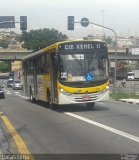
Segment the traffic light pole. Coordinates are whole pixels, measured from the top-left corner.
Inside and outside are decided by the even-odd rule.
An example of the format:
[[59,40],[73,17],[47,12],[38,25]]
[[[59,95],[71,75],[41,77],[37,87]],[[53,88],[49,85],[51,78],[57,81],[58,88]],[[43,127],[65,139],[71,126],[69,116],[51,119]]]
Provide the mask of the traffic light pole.
[[[24,29],[25,28],[21,29],[22,30],[26,30],[27,28],[27,17],[26,20],[14,21],[6,21],[0,22],[0,24],[9,23],[20,23],[20,29],[21,27],[21,23],[24,23],[26,25],[24,27],[26,28]],[[27,16],[22,16],[21,15],[22,19]],[[14,26],[13,28],[15,28]],[[8,27],[7,26],[7,28],[8,28]]]
[[110,30],[114,33],[115,37],[115,71],[114,78],[114,82],[115,84],[117,79],[116,78],[117,72],[116,68],[117,70],[117,36],[116,32],[112,29],[108,27],[106,27],[102,25],[97,24],[95,23],[89,22],[89,23],[97,26],[102,27],[106,29]]

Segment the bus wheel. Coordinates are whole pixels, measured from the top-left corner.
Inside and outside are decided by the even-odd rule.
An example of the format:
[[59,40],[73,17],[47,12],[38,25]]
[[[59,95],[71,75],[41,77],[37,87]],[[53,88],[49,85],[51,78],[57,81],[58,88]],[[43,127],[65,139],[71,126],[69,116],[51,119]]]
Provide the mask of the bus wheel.
[[49,108],[52,108],[52,104],[51,95],[49,91],[47,92],[48,102]]
[[31,88],[30,90],[30,100],[32,103],[35,102],[35,98],[34,100],[33,95]]
[[52,103],[51,95],[49,91],[47,94],[48,100],[48,104],[50,109],[55,109],[56,105],[57,104]]
[[93,108],[95,106],[95,102],[90,102],[92,103],[86,103],[87,107],[89,108]]

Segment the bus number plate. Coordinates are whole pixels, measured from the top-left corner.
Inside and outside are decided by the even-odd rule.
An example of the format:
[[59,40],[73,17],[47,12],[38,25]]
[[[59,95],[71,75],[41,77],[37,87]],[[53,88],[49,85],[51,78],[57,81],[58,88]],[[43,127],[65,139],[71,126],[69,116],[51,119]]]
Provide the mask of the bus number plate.
[[91,97],[88,95],[86,95],[82,97],[82,100],[87,101],[91,100]]

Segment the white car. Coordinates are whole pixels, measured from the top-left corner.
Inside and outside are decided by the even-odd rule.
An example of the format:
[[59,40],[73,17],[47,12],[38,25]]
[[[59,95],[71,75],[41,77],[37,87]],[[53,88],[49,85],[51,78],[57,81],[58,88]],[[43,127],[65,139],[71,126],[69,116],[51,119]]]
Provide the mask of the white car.
[[23,89],[23,85],[22,85],[21,81],[14,81],[13,84],[13,89]]

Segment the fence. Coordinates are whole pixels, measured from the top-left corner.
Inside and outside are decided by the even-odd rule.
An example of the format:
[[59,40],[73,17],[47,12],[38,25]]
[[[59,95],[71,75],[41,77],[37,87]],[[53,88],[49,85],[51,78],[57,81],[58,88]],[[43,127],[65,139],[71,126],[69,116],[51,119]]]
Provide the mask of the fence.
[[122,85],[123,84],[112,84],[114,85],[110,85],[110,93],[125,93],[139,95],[139,84],[126,84],[124,88]]

